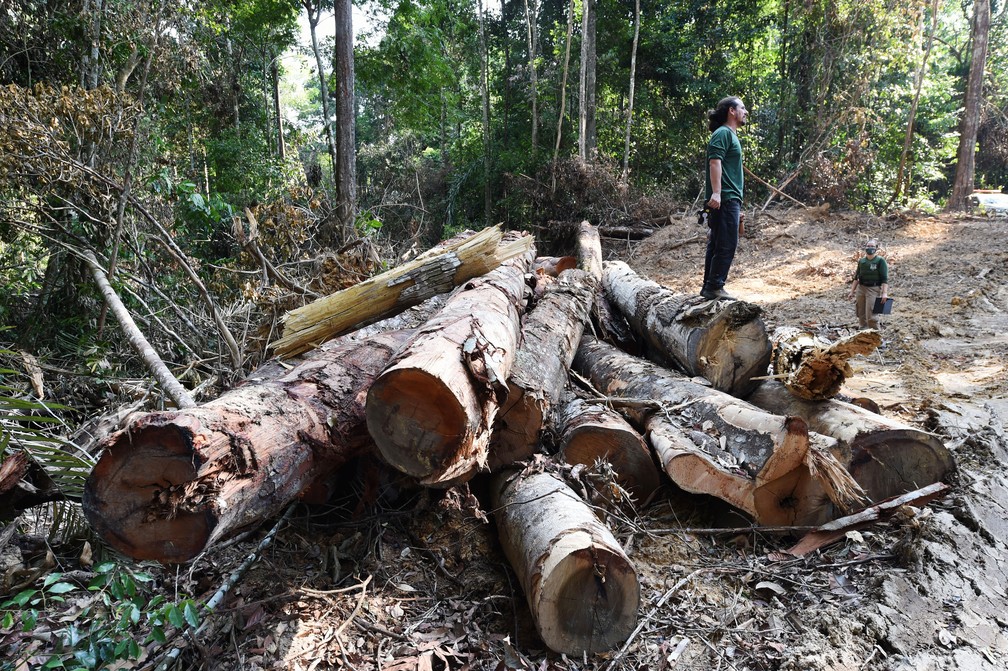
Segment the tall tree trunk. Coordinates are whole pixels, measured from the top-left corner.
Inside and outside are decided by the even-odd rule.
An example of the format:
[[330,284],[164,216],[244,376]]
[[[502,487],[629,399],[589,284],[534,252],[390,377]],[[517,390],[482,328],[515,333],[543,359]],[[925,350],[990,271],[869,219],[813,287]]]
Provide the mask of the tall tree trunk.
[[529,73],[530,81],[531,117],[531,145],[532,157],[535,158],[538,148],[538,121],[537,70],[536,63],[538,40],[538,30],[537,23],[538,19],[537,4],[536,0],[524,0],[528,47]]
[[[319,23],[322,6],[322,0],[302,0],[302,5],[306,10],[308,19],[313,53],[315,57],[319,81],[325,136],[334,179],[338,164],[338,154],[333,129],[333,121],[329,104],[329,95],[327,79],[317,35],[317,28]],[[329,238],[324,242],[331,242],[336,240],[331,231],[326,231],[324,237]]]
[[282,112],[280,103],[278,63],[275,58],[271,64],[271,79],[273,103],[274,108],[277,138],[277,151],[280,161],[284,162],[286,158],[286,148],[284,132]]
[[596,74],[596,0],[584,0],[582,6],[582,28],[581,63],[579,81],[579,157],[586,162],[595,160]]
[[566,109],[566,94],[572,36],[573,32],[574,0],[570,0],[568,7],[568,15],[564,63],[560,88],[560,102],[558,109],[557,129],[552,162],[552,175],[551,190],[555,192],[557,164],[562,134],[562,127]]
[[904,176],[906,172],[906,164],[914,134],[914,124],[926,68],[933,44],[938,22],[939,0],[934,0],[931,7],[932,17],[931,27],[920,66],[916,75],[915,92],[910,111],[902,150],[895,183],[894,192],[886,208],[898,199],[904,191]]
[[354,101],[355,96],[354,79],[355,70],[351,0],[336,0],[334,5],[335,15],[335,39],[334,64],[337,87],[335,102],[337,130],[336,135],[337,154],[336,183],[338,191],[338,216],[346,236],[352,231],[356,213],[356,152],[355,131],[356,125]]
[[487,46],[483,0],[478,0],[479,22],[480,78],[480,87],[482,102],[483,163],[484,169],[484,225],[490,225],[491,213],[491,188],[490,123],[489,119],[490,109],[488,82]]
[[972,41],[971,60],[959,129],[960,138],[956,168],[952,191],[947,206],[947,210],[961,210],[967,208],[967,199],[974,189],[976,144],[982,96],[982,92],[990,28],[990,0],[975,0],[971,35]]
[[639,39],[640,21],[640,0],[635,0],[634,33],[632,44],[627,114],[627,119],[625,135],[623,164],[621,177],[625,186],[628,182],[628,178],[631,134],[634,104],[636,60]]

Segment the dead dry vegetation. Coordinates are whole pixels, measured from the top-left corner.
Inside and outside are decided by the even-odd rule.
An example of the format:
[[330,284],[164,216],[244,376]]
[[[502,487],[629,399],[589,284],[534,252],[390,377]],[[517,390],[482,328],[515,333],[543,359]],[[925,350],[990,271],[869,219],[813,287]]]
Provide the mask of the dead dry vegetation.
[[[801,537],[801,530],[761,529],[719,501],[683,493],[667,482],[651,500],[603,514],[639,572],[642,596],[637,629],[620,649],[576,660],[548,651],[537,636],[523,594],[499,546],[479,480],[445,492],[419,488],[365,458],[348,466],[347,489],[329,506],[297,507],[195,640],[176,639],[178,669],[343,669],[397,671],[456,669],[602,670],[615,669],[853,669],[1004,669],[1008,663],[1008,485],[1004,465],[1008,460],[1006,370],[1008,363],[1008,220],[912,213],[884,220],[861,214],[792,209],[749,214],[747,235],[741,242],[727,290],[762,307],[767,326],[801,325],[831,337],[853,332],[857,322],[846,296],[850,274],[865,238],[878,237],[889,261],[895,310],[883,325],[886,348],[852,361],[857,371],[843,393],[872,398],[885,413],[937,434],[953,452],[959,466],[950,495],[921,509],[905,507],[891,520],[848,533],[844,540],[799,558],[785,552]],[[702,233],[693,221],[676,221],[644,241],[604,240],[604,252],[674,290],[694,294],[702,274],[702,242],[681,243]],[[265,528],[207,553],[175,571],[151,566],[165,592],[207,598],[254,549]],[[154,649],[137,667],[154,668],[164,657]],[[586,490],[599,481],[578,470]]]

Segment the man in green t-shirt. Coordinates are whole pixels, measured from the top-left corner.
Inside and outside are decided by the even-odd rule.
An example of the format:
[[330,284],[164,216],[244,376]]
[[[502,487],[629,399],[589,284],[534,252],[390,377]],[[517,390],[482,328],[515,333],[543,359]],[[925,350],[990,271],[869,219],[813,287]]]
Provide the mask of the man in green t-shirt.
[[849,292],[847,297],[855,300],[856,313],[861,329],[869,328],[878,329],[879,325],[878,315],[872,312],[876,298],[881,298],[883,302],[886,300],[888,287],[888,268],[886,260],[876,254],[878,247],[878,241],[873,239],[867,242],[865,248],[865,256],[859,260]]
[[737,248],[742,201],[744,193],[744,181],[742,148],[737,135],[738,129],[745,124],[748,113],[741,99],[735,96],[729,96],[720,100],[715,109],[708,112],[709,129],[712,133],[707,146],[706,188],[705,193],[706,206],[709,211],[708,224],[710,228],[705,258],[703,285],[700,294],[707,299],[732,298],[723,289]]

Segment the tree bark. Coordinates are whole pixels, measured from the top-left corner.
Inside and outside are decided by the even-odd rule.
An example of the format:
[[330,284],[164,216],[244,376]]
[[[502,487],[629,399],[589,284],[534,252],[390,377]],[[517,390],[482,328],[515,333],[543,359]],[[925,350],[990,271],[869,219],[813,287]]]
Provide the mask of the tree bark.
[[580,223],[576,240],[576,255],[578,259],[578,267],[592,275],[601,283],[603,272],[603,266],[601,246],[601,241],[598,228],[592,225],[586,220]]
[[[641,413],[636,419],[646,429],[649,440],[666,472],[675,483],[686,491],[717,496],[751,515],[758,523],[772,525],[806,523],[823,515],[821,495],[825,490],[816,483],[809,469],[809,436],[806,422],[799,417],[771,414],[733,396],[687,379],[651,363],[626,354],[585,335],[574,361],[574,368],[590,379],[596,388],[609,395],[652,399],[661,405],[661,410]],[[816,453],[815,458],[829,458]]]
[[304,352],[339,334],[415,305],[432,296],[450,291],[459,284],[488,272],[507,259],[526,253],[532,242],[531,238],[521,238],[502,243],[500,228],[490,227],[474,235],[466,236],[432,250],[403,265],[291,311],[284,316],[284,334],[271,346],[276,355],[286,357]]
[[652,281],[638,275],[624,262],[606,262],[603,281],[606,294],[626,318],[634,332],[644,343],[649,357],[660,363],[668,362],[688,375],[705,377],[715,388],[740,397],[752,390],[758,382],[750,378],[766,373],[771,351],[770,342],[758,306],[742,301],[707,301],[701,298],[678,295]]
[[337,91],[335,98],[336,116],[336,157],[338,162],[334,167],[338,196],[338,213],[345,235],[353,230],[356,211],[356,132],[354,74],[355,70],[351,0],[337,0],[334,4],[335,38],[334,69]]
[[593,276],[579,269],[569,269],[561,273],[557,281],[551,283],[543,297],[525,319],[521,331],[522,337],[507,384],[508,394],[497,417],[491,449],[490,464],[492,470],[529,457],[536,451],[545,422],[567,383],[568,372],[583,331],[598,284]]
[[551,191],[555,191],[557,164],[561,142],[563,121],[566,113],[566,97],[571,45],[573,33],[574,0],[570,0],[567,9],[567,26],[564,62],[560,87],[560,103],[557,109],[558,114],[557,127],[552,163],[552,172]]
[[773,347],[770,364],[770,375],[779,378],[789,392],[804,400],[825,400],[836,396],[846,379],[854,373],[848,360],[857,354],[866,355],[874,351],[881,342],[881,334],[874,330],[861,331],[832,343],[808,331],[791,327],[780,327],[774,331],[772,338]]
[[779,382],[765,381],[747,398],[751,403],[770,412],[793,414],[803,417],[813,431],[837,439],[840,450],[838,457],[856,482],[863,488],[870,499],[876,502],[942,480],[955,470],[955,460],[940,440],[934,435],[851,404],[836,400],[814,402],[796,398]]
[[540,473],[524,477],[513,473],[496,477],[493,483],[493,504],[501,544],[522,586],[539,635],[550,649],[580,659],[583,655],[611,649],[628,638],[636,625],[640,596],[640,586],[635,569],[612,534],[598,519],[593,512],[571,489],[551,475]]
[[600,402],[591,402],[569,394],[557,409],[555,423],[560,457],[569,464],[583,464],[589,466],[600,460],[611,464],[616,474],[618,483],[631,494],[637,503],[646,502],[660,485],[659,473],[652,458],[650,449],[644,439],[622,415]]
[[488,85],[488,57],[483,0],[478,0],[478,12],[480,63],[480,90],[481,96],[484,181],[483,185],[484,205],[484,225],[490,225],[491,213],[491,162],[490,139],[490,103]]
[[579,83],[579,158],[585,162],[591,162],[595,160],[596,148],[595,140],[596,128],[595,116],[596,112],[596,8],[594,0],[585,0],[582,4],[582,27],[581,60]]
[[523,308],[524,278],[535,255],[531,248],[524,255],[508,261],[483,277],[477,278],[450,297],[443,309],[423,326],[372,385],[367,398],[367,426],[382,455],[390,465],[430,486],[447,486],[468,480],[487,465],[488,447],[496,414],[507,393],[507,377],[511,372],[520,333],[520,314]]
[[961,210],[966,208],[968,196],[974,191],[976,145],[981,107],[983,83],[986,61],[991,19],[990,0],[975,0],[971,34],[972,48],[970,65],[963,103],[963,111],[959,128],[960,135],[956,167],[952,190],[947,206],[947,210]]
[[186,562],[216,542],[278,513],[314,482],[329,475],[370,444],[364,425],[364,396],[372,380],[413,332],[388,331],[363,342],[353,342],[304,362],[282,377],[241,386],[202,406],[176,412],[160,412],[144,415],[106,441],[104,453],[88,478],[83,497],[84,512],[94,528],[111,547],[135,559],[175,563]]

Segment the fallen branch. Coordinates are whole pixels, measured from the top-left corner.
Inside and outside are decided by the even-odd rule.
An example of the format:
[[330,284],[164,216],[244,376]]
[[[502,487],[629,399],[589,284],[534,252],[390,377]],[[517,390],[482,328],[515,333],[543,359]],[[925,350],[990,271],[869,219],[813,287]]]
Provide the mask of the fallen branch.
[[106,305],[110,308],[134,349],[140,354],[148,369],[158,382],[162,389],[180,409],[196,407],[196,403],[189,393],[173,375],[137,326],[126,308],[107,280],[104,269],[99,263],[91,251],[87,250],[83,254]]
[[844,537],[848,531],[867,526],[890,518],[901,508],[906,505],[923,505],[945,494],[951,488],[944,483],[938,482],[887,500],[851,515],[834,520],[805,535],[797,544],[786,551],[795,556],[803,556],[808,553],[826,546]]

